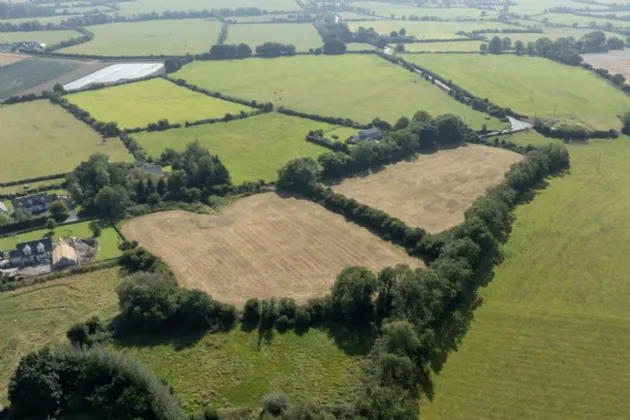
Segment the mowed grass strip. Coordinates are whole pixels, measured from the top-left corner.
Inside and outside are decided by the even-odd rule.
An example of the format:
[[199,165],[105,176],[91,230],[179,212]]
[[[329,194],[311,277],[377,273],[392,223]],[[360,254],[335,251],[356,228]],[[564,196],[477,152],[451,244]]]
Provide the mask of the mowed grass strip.
[[453,99],[437,87],[418,76],[377,56],[353,54],[341,56],[301,56],[270,59],[253,58],[249,59],[209,62],[193,62],[174,74],[174,78],[182,78],[193,84],[206,88],[246,99],[254,99],[308,113],[349,118],[365,123],[377,117],[393,122],[403,116],[412,116],[417,110],[426,110],[433,115],[450,113],[461,116],[473,127],[479,129],[486,123],[490,129],[507,127],[497,119],[485,120],[485,114],[477,112]]
[[114,138],[103,141],[101,137],[88,126],[78,121],[62,108],[51,104],[46,100],[0,107],[0,125],[2,132],[0,139],[0,182],[14,181],[61,173],[71,172],[75,167],[94,153],[104,153],[110,157],[110,161],[121,162],[132,162],[133,158],[119,139]]
[[118,282],[117,269],[108,269],[65,278],[14,291],[0,294],[0,323],[2,327],[0,335],[0,402],[5,403],[9,381],[21,357],[46,345],[59,341],[65,341],[65,333],[74,323],[83,321],[95,314],[104,320],[112,318],[118,311],[118,304],[115,289]]
[[[95,257],[92,261],[100,261],[118,257],[122,254],[118,247],[123,242],[114,228],[108,226],[102,222],[102,230],[101,234],[97,239],[99,243],[99,248]],[[55,243],[61,238],[77,237],[82,239],[91,238],[93,235],[89,227],[89,222],[82,222],[67,225],[57,226],[54,230],[51,238]],[[10,236],[0,238],[0,250],[7,251],[13,250],[19,243],[41,239],[49,235],[50,231],[47,229],[40,229],[31,232]]]
[[258,24],[230,25],[226,44],[236,44],[243,43],[248,44],[254,51],[256,46],[264,44],[266,42],[275,42],[285,44],[293,44],[297,51],[306,51],[324,46],[323,41],[311,23],[287,23],[285,24]]
[[180,20],[162,20],[142,22],[127,22],[92,26],[88,29],[95,34],[93,41],[58,50],[62,53],[111,56],[184,55],[188,53],[195,54],[209,51],[210,47],[216,43],[222,25],[219,21],[208,19],[184,19]]
[[519,57],[514,55],[488,56],[469,54],[433,54],[429,55],[409,55],[408,60],[423,66],[467,90],[478,97],[486,98],[495,103],[531,117],[542,117],[557,120],[577,119],[585,125],[595,129],[619,129],[622,124],[617,116],[625,113],[630,107],[630,98],[603,79],[581,68],[567,66],[539,57]]
[[[7,64],[0,66],[0,98],[3,98],[19,94],[24,91],[32,88],[48,81],[62,76],[80,67],[81,63],[69,60],[58,60],[48,59],[30,58]],[[0,58],[1,61],[4,54]]]
[[522,155],[501,149],[475,145],[449,150],[444,150],[431,155],[421,156],[412,161],[394,164],[372,175],[346,179],[340,184],[333,187],[335,191],[355,199],[359,202],[382,210],[414,227],[421,227],[434,234],[464,221],[464,213],[478,196],[484,194],[487,188],[501,181],[509,167],[522,159]]
[[170,123],[181,123],[212,118],[223,118],[227,113],[237,114],[243,111],[252,111],[250,107],[207,96],[176,85],[163,79],[158,78],[146,81],[93,91],[82,92],[65,96],[69,101],[89,112],[97,120],[107,122],[114,121],[122,128],[144,127],[151,123],[164,119],[168,119]]
[[325,295],[341,270],[347,266],[360,265],[375,270],[399,264],[421,266],[422,262],[409,256],[365,229],[347,221],[342,217],[308,200],[295,198],[283,198],[273,193],[265,193],[241,199],[222,209],[218,215],[203,215],[179,211],[162,212],[133,219],[123,225],[122,230],[129,239],[138,241],[153,253],[162,257],[174,270],[182,287],[202,289],[218,300],[233,303],[240,306],[249,298],[291,297],[302,302],[312,297]]
[[276,113],[268,113],[241,120],[209,125],[203,125],[160,132],[132,134],[132,137],[153,157],[158,158],[166,148],[183,151],[188,143],[197,140],[213,154],[217,154],[230,173],[233,183],[239,184],[245,181],[256,181],[261,179],[269,182],[277,179],[279,169],[289,160],[301,157],[311,157],[315,158],[330,150],[306,141],[305,137],[310,130],[324,130],[329,139],[335,133],[342,142],[358,130],[338,127],[305,119],[291,117]]
[[170,337],[152,336],[138,336],[115,344],[116,350],[124,351],[154,371],[158,377],[168,379],[185,409],[198,411],[210,402],[217,407],[259,407],[263,396],[272,392],[282,392],[288,395],[292,402],[302,401],[328,403],[338,403],[351,402],[359,386],[360,374],[359,368],[360,358],[350,356],[338,347],[333,338],[325,332],[313,329],[299,336],[292,331],[281,334],[274,331],[271,342],[260,341],[258,331],[244,332],[237,328],[230,332],[207,335],[201,338],[180,336],[174,340]]
[[[50,46],[58,44],[63,41],[83,36],[78,32],[70,30],[56,30],[54,31],[40,31],[18,32],[2,32],[0,35],[0,43],[33,42]],[[29,20],[38,20],[36,17]]]
[[475,313],[475,320],[458,350],[450,355],[443,371],[435,380],[435,397],[433,403],[426,401],[421,408],[423,418],[428,420],[445,419],[463,420],[504,418],[535,419],[627,419],[630,406],[626,391],[630,385],[627,350],[630,346],[630,284],[627,280],[630,264],[627,255],[630,249],[627,237],[630,226],[627,211],[630,195],[627,186],[630,181],[630,138],[622,137],[616,140],[590,140],[589,145],[568,145],[572,160],[570,175],[549,180],[549,186],[538,193],[531,203],[517,207],[510,239],[503,249],[505,261],[496,268],[493,281],[483,294],[484,303]]

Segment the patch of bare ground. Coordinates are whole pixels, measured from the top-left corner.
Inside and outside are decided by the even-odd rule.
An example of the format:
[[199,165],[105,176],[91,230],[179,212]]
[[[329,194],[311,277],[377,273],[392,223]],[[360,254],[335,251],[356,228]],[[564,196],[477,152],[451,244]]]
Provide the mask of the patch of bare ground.
[[582,55],[584,62],[592,65],[596,68],[603,68],[609,70],[609,73],[613,74],[622,74],[626,79],[630,79],[630,50],[612,50],[606,53],[591,53]]
[[465,211],[479,195],[484,194],[487,188],[501,181],[510,166],[522,159],[522,155],[501,149],[477,145],[467,145],[456,149],[446,150],[430,155],[423,155],[412,161],[391,165],[377,173],[351,178],[333,187],[335,191],[355,199],[359,202],[384,211],[402,220],[411,227],[421,227],[432,233],[443,231],[463,221]]
[[[31,94],[31,93],[39,95],[45,90],[52,91],[54,85],[58,83],[64,85],[73,81],[81,78],[108,66],[112,64],[108,62],[72,60],[81,64],[81,66],[57,78],[51,80],[19,93],[20,95]],[[47,59],[50,60],[64,61],[66,59]]]
[[0,66],[6,65],[23,59],[27,57],[25,56],[20,54],[6,53],[0,53]]
[[201,289],[220,301],[241,305],[250,298],[291,297],[299,301],[326,294],[339,272],[347,266],[361,265],[376,271],[388,266],[402,264],[421,266],[422,262],[412,257],[363,228],[347,221],[342,217],[310,201],[294,198],[283,198],[273,193],[266,193],[237,200],[216,215],[206,215],[177,211],[157,213],[130,220],[124,224],[122,230],[129,239],[136,240],[153,253],[162,257],[174,270],[182,287]]

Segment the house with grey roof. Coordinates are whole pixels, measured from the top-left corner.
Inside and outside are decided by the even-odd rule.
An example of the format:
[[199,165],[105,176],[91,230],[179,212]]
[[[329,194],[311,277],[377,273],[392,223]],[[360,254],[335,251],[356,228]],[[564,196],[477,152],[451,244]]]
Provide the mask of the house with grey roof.
[[21,210],[30,215],[47,212],[53,202],[58,200],[57,194],[39,194],[35,195],[18,198],[12,200],[13,211]]
[[368,129],[360,131],[352,136],[351,139],[353,143],[357,143],[361,141],[371,140],[372,141],[376,141],[380,140],[383,136],[383,132],[379,129],[374,127]]
[[24,242],[17,245],[16,249],[9,252],[9,258],[12,265],[16,266],[23,265],[27,265],[51,261],[53,248],[51,237],[45,238],[28,242]]

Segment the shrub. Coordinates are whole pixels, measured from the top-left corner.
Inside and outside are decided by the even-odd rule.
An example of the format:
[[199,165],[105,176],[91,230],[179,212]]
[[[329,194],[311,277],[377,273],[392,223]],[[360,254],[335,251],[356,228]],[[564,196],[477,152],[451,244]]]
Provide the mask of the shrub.
[[279,415],[288,408],[289,403],[288,398],[285,394],[280,392],[275,392],[277,393],[272,393],[265,396],[262,401],[263,409],[271,414],[275,416]]

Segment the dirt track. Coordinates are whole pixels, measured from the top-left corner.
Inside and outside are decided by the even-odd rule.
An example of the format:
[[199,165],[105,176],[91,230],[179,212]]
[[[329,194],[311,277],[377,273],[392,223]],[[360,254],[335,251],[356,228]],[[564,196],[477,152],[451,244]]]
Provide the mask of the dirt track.
[[390,166],[378,173],[346,180],[332,189],[363,203],[382,210],[414,227],[421,227],[430,232],[439,232],[449,228],[463,221],[465,211],[472,203],[476,197],[483,194],[488,187],[499,182],[510,165],[522,159],[521,155],[501,149],[475,145],[467,146],[423,156],[411,162],[404,162]]
[[178,211],[163,212],[140,217],[125,223],[123,227],[124,234],[164,259],[175,271],[181,286],[202,289],[218,300],[241,305],[249,298],[290,297],[300,301],[327,293],[336,276],[343,268],[353,265],[363,265],[375,270],[398,264],[421,266],[421,261],[414,259],[362,228],[312,202],[293,198],[282,198],[272,192],[241,199],[223,209],[219,215],[202,215]]

